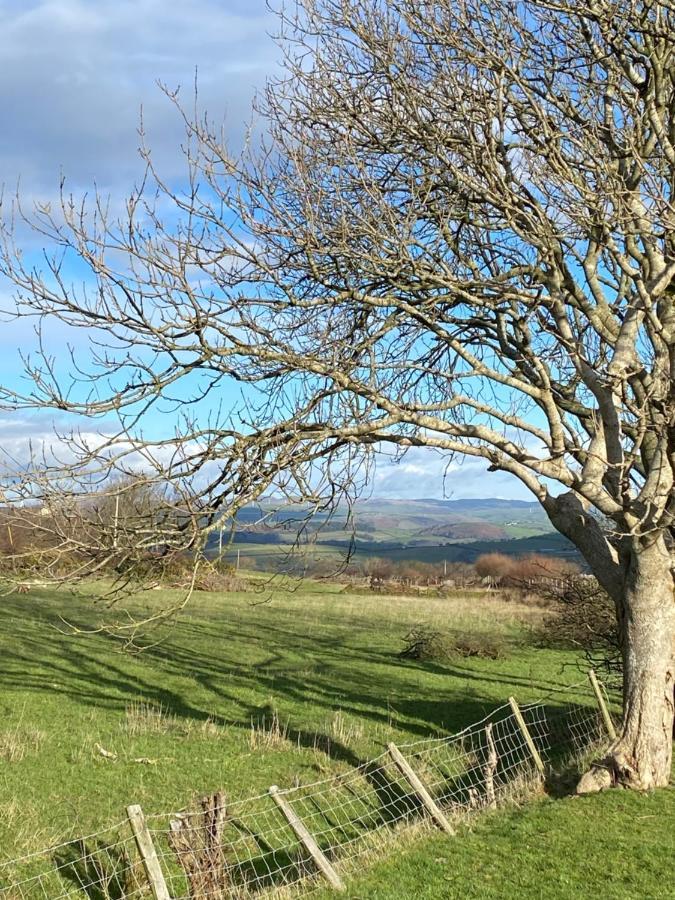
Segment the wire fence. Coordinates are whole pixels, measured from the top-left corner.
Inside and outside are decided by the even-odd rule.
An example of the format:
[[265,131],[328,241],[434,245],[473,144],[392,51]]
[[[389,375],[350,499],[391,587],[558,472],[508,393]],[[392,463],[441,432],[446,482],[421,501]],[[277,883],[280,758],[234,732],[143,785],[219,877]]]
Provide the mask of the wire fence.
[[[145,818],[139,808],[129,808],[129,819],[96,834],[0,865],[0,896],[5,900],[80,898],[107,900],[134,898],[209,900],[281,897],[300,889],[310,892],[324,877],[340,889],[342,872],[348,871],[357,857],[382,846],[410,825],[437,825],[451,832],[460,820],[531,789],[532,781],[545,770],[607,742],[607,710],[589,688],[582,702],[561,703],[561,692],[551,701],[518,706],[512,699],[482,720],[457,734],[388,747],[381,755],[344,773],[309,784],[286,789],[273,788],[257,796],[230,802],[223,792],[204,798],[198,808]],[[569,689],[579,695],[579,684]]]

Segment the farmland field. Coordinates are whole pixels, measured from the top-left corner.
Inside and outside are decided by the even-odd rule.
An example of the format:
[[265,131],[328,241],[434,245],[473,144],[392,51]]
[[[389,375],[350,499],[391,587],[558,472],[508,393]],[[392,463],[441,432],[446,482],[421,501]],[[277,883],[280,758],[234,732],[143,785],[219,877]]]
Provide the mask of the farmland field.
[[[550,523],[537,503],[493,499],[455,500],[378,500],[357,500],[351,521],[339,510],[329,521],[317,514],[313,520],[314,526],[304,534],[302,561],[311,568],[315,563],[339,566],[349,549],[355,563],[362,563],[375,557],[395,562],[417,561],[434,564],[475,561],[481,554],[495,552],[517,555],[540,553],[571,558],[579,557],[572,545],[558,533],[552,532]],[[232,545],[225,548],[225,557],[233,563],[239,556],[243,565],[256,566],[264,570],[281,564],[295,539],[302,510],[291,508],[274,511],[273,506],[245,507],[238,516]],[[219,545],[219,532],[213,531],[208,552],[215,553]]]
[[[141,653],[124,651],[119,640],[102,633],[70,635],[64,620],[86,631],[111,614],[95,604],[96,586],[71,592],[42,591],[4,597],[0,609],[0,674],[3,712],[0,734],[0,859],[6,860],[88,833],[121,819],[127,803],[140,803],[148,814],[183,808],[197,796],[223,788],[230,799],[264,791],[269,785],[312,781],[354,766],[381,752],[388,741],[403,742],[454,731],[479,720],[512,693],[525,703],[580,679],[572,653],[533,648],[528,635],[543,614],[537,605],[479,594],[441,598],[349,594],[339,585],[306,583],[273,587],[261,580],[256,591],[228,594],[196,594],[180,622],[150,636],[156,642]],[[501,659],[455,657],[441,663],[400,660],[398,653],[404,633],[420,622],[496,646]],[[157,591],[146,594],[148,609],[154,609],[180,595]],[[395,893],[370,893],[367,885],[358,896],[393,897]]]
[[[380,543],[357,540],[353,548],[343,534],[341,540],[311,542],[293,553],[292,567],[296,570],[304,565],[310,567],[317,562],[327,562],[337,570],[344,566],[347,551],[355,563],[375,558],[397,563],[414,561],[439,565],[457,562],[474,562],[481,555],[494,552],[507,554],[515,557],[539,554],[571,559],[579,563],[579,557],[563,536],[553,533],[498,541],[474,541],[466,543],[437,543],[426,545]],[[292,544],[280,542],[259,542],[256,535],[250,535],[244,540],[239,537],[234,542],[223,549],[223,559],[234,565],[238,558],[243,566],[258,567],[263,570],[285,568]]]

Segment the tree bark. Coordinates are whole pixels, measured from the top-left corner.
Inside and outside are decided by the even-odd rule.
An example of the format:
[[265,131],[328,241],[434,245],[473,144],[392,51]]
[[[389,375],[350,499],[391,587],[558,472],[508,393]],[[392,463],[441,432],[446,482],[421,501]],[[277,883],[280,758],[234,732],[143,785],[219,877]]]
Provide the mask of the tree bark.
[[579,786],[580,793],[614,784],[641,790],[646,790],[667,785],[671,776],[675,670],[675,601],[671,558],[663,540],[658,538],[648,546],[637,547],[633,550],[627,570],[624,589],[618,610],[623,646],[623,720],[621,732],[598,769],[605,768],[603,776],[596,769],[596,779],[585,776]]

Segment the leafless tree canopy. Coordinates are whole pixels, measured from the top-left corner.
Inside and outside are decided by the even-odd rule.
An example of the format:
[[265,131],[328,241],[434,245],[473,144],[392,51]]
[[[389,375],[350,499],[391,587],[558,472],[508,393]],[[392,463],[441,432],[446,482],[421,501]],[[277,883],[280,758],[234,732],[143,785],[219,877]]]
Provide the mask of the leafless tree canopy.
[[[220,131],[197,112],[184,112],[190,180],[185,190],[163,182],[147,149],[148,179],[131,197],[120,219],[102,201],[80,205],[64,194],[61,210],[40,209],[32,219],[56,253],[43,273],[26,266],[5,231],[4,269],[19,290],[19,315],[60,319],[103,336],[80,384],[61,380],[53,360],[37,357],[31,365],[34,389],[28,398],[6,393],[5,401],[120,418],[119,436],[79,456],[76,470],[122,460],[141,445],[164,477],[194,486],[191,502],[203,525],[218,508],[235,508],[274,484],[289,495],[328,504],[358,480],[371,446],[423,446],[478,457],[520,479],[542,503],[553,524],[577,545],[617,607],[625,627],[626,725],[652,704],[652,735],[671,732],[675,618],[672,577],[675,500],[675,311],[673,303],[675,151],[674,16],[671,0],[332,0],[302,0],[296,17],[279,16],[285,69],[257,101],[265,136],[237,160],[229,155]],[[617,776],[648,785],[661,782],[671,754],[661,739],[659,754],[647,753],[634,732],[617,752]],[[181,415],[174,438],[155,443],[138,435],[149,407],[174,396]],[[220,389],[234,380],[247,386],[238,410],[219,408]],[[67,282],[65,258],[73,254],[91,270],[86,288]]]

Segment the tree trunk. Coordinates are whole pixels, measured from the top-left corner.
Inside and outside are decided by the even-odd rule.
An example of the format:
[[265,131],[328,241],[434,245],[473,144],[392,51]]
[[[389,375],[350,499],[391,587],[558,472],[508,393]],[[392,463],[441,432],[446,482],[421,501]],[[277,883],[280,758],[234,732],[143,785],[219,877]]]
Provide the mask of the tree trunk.
[[[612,784],[643,790],[667,785],[671,775],[675,673],[675,598],[670,555],[662,540],[656,540],[649,546],[634,549],[628,569],[619,614],[623,645],[624,682],[623,693],[623,722],[619,736],[600,766],[605,769],[603,778],[596,778],[597,789]],[[592,789],[593,780],[587,780],[585,787]],[[584,793],[584,779],[578,787]]]

